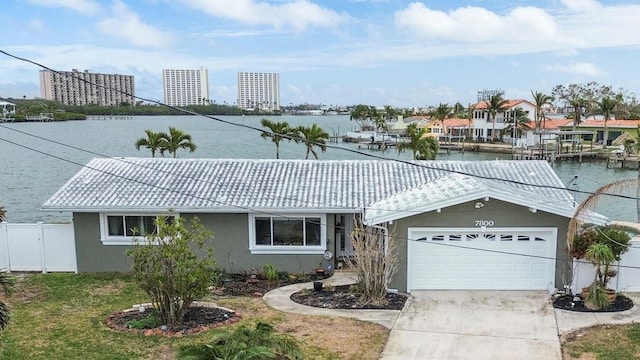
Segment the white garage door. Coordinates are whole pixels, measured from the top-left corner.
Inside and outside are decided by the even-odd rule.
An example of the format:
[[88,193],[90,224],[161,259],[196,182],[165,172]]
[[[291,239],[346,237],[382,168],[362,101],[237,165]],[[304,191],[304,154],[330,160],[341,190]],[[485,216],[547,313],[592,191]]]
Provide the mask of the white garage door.
[[555,263],[557,232],[556,228],[487,228],[483,231],[478,228],[409,228],[409,234],[407,265],[407,289],[412,290],[424,289],[545,290],[553,287],[555,274]]

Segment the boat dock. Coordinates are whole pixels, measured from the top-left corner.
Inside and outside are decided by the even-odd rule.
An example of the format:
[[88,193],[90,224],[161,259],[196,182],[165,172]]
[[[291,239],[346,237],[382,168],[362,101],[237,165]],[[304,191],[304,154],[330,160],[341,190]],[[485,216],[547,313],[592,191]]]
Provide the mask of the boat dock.
[[87,120],[129,120],[133,119],[133,116],[127,115],[87,115]]
[[633,155],[629,155],[623,152],[617,152],[609,155],[607,160],[606,167],[617,168],[617,167],[624,168],[640,169],[640,161],[638,156]]

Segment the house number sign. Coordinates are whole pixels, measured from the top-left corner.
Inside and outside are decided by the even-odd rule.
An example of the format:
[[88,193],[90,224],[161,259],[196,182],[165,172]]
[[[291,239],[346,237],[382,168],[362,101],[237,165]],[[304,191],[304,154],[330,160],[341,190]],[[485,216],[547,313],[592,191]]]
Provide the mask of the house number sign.
[[492,220],[475,220],[474,222],[476,227],[489,227],[494,226],[494,221]]

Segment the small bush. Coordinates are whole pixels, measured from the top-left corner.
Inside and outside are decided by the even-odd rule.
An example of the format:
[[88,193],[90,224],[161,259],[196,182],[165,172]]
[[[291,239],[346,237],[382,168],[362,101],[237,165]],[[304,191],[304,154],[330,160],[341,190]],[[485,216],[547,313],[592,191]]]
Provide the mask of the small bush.
[[141,319],[137,320],[131,320],[125,323],[127,327],[135,329],[152,329],[162,325],[162,321],[158,315],[158,312],[154,309],[152,309],[147,316]]
[[265,264],[263,268],[263,272],[266,279],[270,281],[275,281],[279,279],[279,274],[275,267],[271,264]]

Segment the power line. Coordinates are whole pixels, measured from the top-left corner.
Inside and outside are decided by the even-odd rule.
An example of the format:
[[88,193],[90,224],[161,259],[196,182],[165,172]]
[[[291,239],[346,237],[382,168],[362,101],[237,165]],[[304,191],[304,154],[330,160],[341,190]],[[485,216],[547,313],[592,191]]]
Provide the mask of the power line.
[[[489,180],[501,181],[514,184],[534,187],[570,191],[564,187],[548,185],[531,184],[514,180],[478,175],[456,170],[431,167],[424,164],[398,159],[392,159],[351,149],[330,145],[315,143],[314,144],[338,149],[381,160],[395,161],[409,165],[422,167],[428,169],[452,173]],[[271,213],[240,206],[227,204],[219,201],[190,194],[159,186],[94,168],[83,164],[22,145],[6,139],[0,138],[2,141],[48,156],[86,168],[104,173],[130,181],[157,188],[212,202],[243,209],[252,212],[261,213],[273,216],[282,216],[282,214]],[[192,115],[202,116],[220,122],[257,131],[263,133],[282,136],[288,139],[295,140],[296,138],[282,134],[278,134],[248,125],[235,123],[222,119],[169,105],[156,101],[144,98],[82,79],[76,78],[92,85],[119,91],[134,98],[160,105]],[[497,253],[514,256],[520,256],[538,258],[557,261],[568,261],[568,258],[564,259],[503,251],[497,250],[476,248],[444,243],[426,242],[430,244],[460,248],[478,251]],[[44,69],[60,74],[61,73],[31,60],[15,56],[0,49],[0,52],[15,59],[31,63]],[[34,135],[23,132],[21,133],[82,151],[105,157],[104,155]],[[607,193],[599,193],[603,195],[638,200],[638,198],[624,195]],[[592,192],[573,190],[572,192],[588,194],[595,194]],[[640,269],[640,267],[618,265],[622,267],[636,269]],[[417,241],[407,238],[398,238],[405,241]],[[324,224],[325,227],[335,227],[335,225]],[[0,125],[1,127],[13,130],[4,126]],[[108,157],[114,159],[118,158]]]
[[[435,167],[422,163],[399,159],[393,159],[352,149],[329,144],[311,142],[312,144],[332,149],[337,149],[355,154],[380,160],[400,162],[407,165],[425,168],[432,170],[448,172],[481,179],[499,181],[518,185],[557,190],[568,191],[574,193],[590,195],[594,193],[575,189],[567,189],[566,187],[546,184],[533,184],[521,181],[474,174],[463,171],[452,169],[444,169]],[[137,99],[162,106],[191,115],[200,116],[233,126],[247,129],[271,135],[277,135],[289,140],[300,140],[299,138],[283,134],[277,134],[270,131],[245,124],[236,123],[209,115],[166,104],[158,101],[145,98],[103,85],[94,83],[88,80],[72,75],[70,75],[78,80],[96,86],[111,90],[117,91]],[[18,60],[30,63],[36,66],[58,74],[63,73],[29,59],[17,56],[0,49],[0,53]],[[603,195],[627,199],[638,200],[638,198],[621,194],[607,193],[600,193]]]

